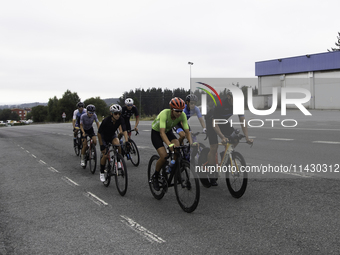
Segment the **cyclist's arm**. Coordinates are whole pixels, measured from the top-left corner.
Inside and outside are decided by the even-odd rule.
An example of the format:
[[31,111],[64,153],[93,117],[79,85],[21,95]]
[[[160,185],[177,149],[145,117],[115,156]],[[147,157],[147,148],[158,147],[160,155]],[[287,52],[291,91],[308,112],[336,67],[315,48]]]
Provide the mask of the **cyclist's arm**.
[[199,117],[201,118],[198,118],[201,125],[204,130],[206,128],[205,124],[205,120],[204,122],[203,117]]
[[165,128],[160,128],[160,135],[164,143],[168,146],[171,144],[171,140],[170,142],[165,132]]
[[85,131],[83,127],[83,125],[84,124],[80,123],[80,128],[84,137],[85,137]]
[[[213,125],[213,128],[217,135],[221,138],[223,143],[226,143],[228,140],[223,134],[220,129],[218,124],[215,123],[215,128]],[[212,120],[213,122],[213,119]]]
[[185,129],[184,132],[185,130],[186,137],[189,142],[190,145],[192,145],[192,139],[191,134],[189,130],[190,129]]
[[128,136],[127,131],[123,131],[124,139],[125,137],[125,142],[128,142]]
[[240,117],[239,115],[239,119],[241,123],[244,123],[244,125],[242,124],[241,126],[243,133],[245,136],[246,140],[248,143],[252,143],[254,141],[251,139],[249,139],[248,134],[247,124],[246,123],[245,118],[242,114]]
[[137,127],[139,123],[139,115],[135,116],[136,118],[135,125],[134,129],[137,131],[138,131]]

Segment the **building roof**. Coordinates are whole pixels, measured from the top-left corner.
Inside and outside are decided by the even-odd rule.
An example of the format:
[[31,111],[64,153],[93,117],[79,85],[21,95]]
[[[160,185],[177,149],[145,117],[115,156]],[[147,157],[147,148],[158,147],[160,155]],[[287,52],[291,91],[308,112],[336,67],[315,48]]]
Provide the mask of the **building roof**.
[[277,75],[281,74],[298,73],[304,72],[319,71],[340,69],[340,51],[333,51],[329,52],[314,54],[300,56],[287,58],[277,59],[265,61],[255,62],[255,75],[258,76]]

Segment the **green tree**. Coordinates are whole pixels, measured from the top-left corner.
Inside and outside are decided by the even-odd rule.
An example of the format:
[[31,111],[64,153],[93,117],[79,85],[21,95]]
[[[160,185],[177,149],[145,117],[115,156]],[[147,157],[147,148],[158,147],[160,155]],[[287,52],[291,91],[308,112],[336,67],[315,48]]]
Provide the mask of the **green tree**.
[[80,99],[76,92],[72,93],[71,91],[67,90],[63,95],[63,97],[59,100],[58,107],[58,113],[59,115],[58,120],[61,121],[63,121],[62,120],[61,116],[64,111],[66,115],[65,121],[69,121],[72,120],[73,116],[73,113],[76,108],[76,104],[80,101]]
[[93,98],[93,97],[84,101],[85,107],[90,104],[94,105],[96,108],[96,114],[98,117],[105,116],[109,115],[109,108],[105,102],[104,100],[100,99],[100,97]]
[[327,49],[329,52],[334,51],[340,51],[340,32],[338,32],[338,34],[337,39],[338,39],[336,43],[335,41],[335,46],[336,44],[337,48],[331,48],[331,50]]
[[48,120],[51,121],[61,121],[60,114],[59,106],[58,105],[59,101],[55,95],[54,98],[50,98],[48,104]]
[[48,117],[48,107],[46,106],[39,105],[37,106],[32,108],[32,111],[31,111],[34,122],[43,122],[47,121]]

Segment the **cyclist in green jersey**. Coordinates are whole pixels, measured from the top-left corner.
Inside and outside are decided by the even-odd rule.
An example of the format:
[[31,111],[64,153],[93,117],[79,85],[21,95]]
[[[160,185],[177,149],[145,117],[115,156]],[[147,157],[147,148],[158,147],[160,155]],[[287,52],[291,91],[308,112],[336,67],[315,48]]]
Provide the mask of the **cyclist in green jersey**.
[[[186,115],[183,111],[185,107],[185,103],[181,98],[175,97],[169,101],[170,109],[165,109],[159,113],[159,114],[152,124],[152,128],[151,137],[152,143],[160,157],[156,164],[155,172],[152,178],[156,180],[158,179],[160,170],[166,161],[167,152],[163,142],[168,146],[171,151],[173,151],[173,147],[180,146],[179,141],[173,133],[171,129],[177,125],[177,124],[182,122],[183,128],[190,145],[192,145],[192,141],[190,133]],[[160,190],[158,181],[154,181],[154,190]]]

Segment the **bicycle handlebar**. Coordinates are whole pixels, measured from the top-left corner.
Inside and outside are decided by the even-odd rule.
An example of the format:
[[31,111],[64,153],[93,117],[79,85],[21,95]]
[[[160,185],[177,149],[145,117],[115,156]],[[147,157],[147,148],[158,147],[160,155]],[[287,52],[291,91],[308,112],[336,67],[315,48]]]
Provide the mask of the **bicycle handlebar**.
[[208,137],[206,132],[194,132],[196,133],[191,133],[191,135],[196,137],[196,136],[201,134],[205,134],[207,136],[203,139],[206,140],[207,138]]

